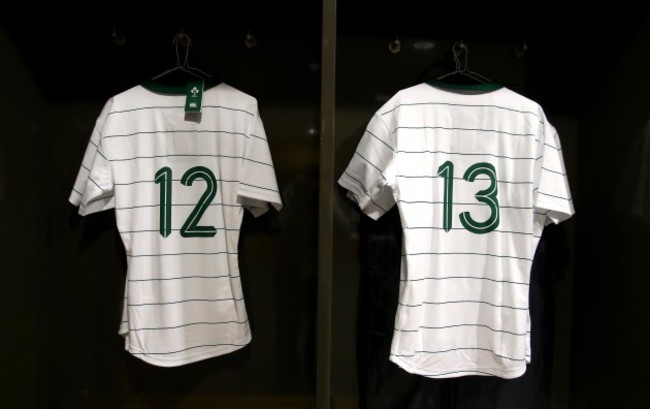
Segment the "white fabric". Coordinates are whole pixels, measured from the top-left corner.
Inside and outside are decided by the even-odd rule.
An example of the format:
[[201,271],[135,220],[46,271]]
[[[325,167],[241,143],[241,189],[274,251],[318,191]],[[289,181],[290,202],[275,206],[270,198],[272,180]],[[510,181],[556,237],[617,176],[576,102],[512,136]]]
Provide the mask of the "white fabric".
[[[83,216],[115,207],[117,226],[125,246],[128,266],[123,320],[120,332],[125,338],[127,351],[147,362],[160,366],[177,366],[228,353],[244,346],[252,339],[240,281],[237,247],[244,208],[248,208],[255,216],[264,213],[270,204],[280,211],[282,205],[267,139],[259,113],[256,99],[226,84],[221,84],[204,92],[201,117],[184,116],[184,95],[162,95],[137,86],[111,98],[104,107],[98,119],[69,199]],[[214,193],[213,199],[204,205],[204,213],[191,213],[201,209],[201,197]],[[182,227],[187,221],[192,226],[183,237]],[[170,210],[171,220],[161,221],[166,209]],[[203,237],[195,232],[202,229],[214,230]],[[171,193],[166,200],[160,192],[168,187]],[[161,230],[168,221],[170,226],[166,238]]]
[[[479,94],[457,93],[421,84],[400,91],[381,107],[371,119],[347,168],[338,181],[369,217],[377,219],[396,204],[399,210],[403,231],[403,249],[400,293],[390,359],[409,372],[429,377],[442,378],[469,375],[489,375],[512,378],[522,375],[530,358],[530,348],[528,292],[531,265],[544,224],[562,222],[574,213],[558,135],[538,104],[506,88]],[[450,213],[449,231],[444,229],[445,185]],[[492,209],[480,195],[490,196],[492,188],[498,208]],[[467,229],[466,224],[476,227],[478,232]],[[470,169],[478,170],[472,177]]]

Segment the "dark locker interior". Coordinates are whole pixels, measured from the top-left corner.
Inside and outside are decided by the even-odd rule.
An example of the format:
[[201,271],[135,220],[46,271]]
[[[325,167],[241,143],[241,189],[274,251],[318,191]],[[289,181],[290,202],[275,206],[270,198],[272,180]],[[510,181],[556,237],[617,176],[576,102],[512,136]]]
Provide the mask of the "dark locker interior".
[[[203,10],[171,10],[158,16],[115,6],[103,13],[87,8],[54,7],[42,23],[17,12],[0,15],[0,82],[0,207],[3,217],[3,407],[82,409],[90,408],[431,408],[435,407],[644,408],[649,405],[643,372],[650,362],[650,325],[645,315],[650,268],[644,256],[650,244],[646,229],[650,223],[649,183],[650,23],[647,7],[612,4],[570,10],[561,5],[515,8],[407,2],[322,1],[291,4],[255,1]],[[548,233],[548,261],[540,278],[545,359],[540,375],[523,386],[482,380],[471,382],[426,382],[398,372],[381,358],[386,339],[377,336],[375,325],[389,326],[394,283],[392,250],[398,245],[394,213],[374,223],[353,207],[335,182],[349,160],[371,114],[396,91],[454,69],[450,48],[459,40],[468,45],[468,67],[540,103],[561,137],[577,214]],[[173,37],[181,31],[191,37],[189,63],[258,98],[285,206],[282,211],[244,220],[240,245],[242,280],[253,333],[252,344],[234,353],[178,368],[155,368],[127,355],[117,334],[126,266],[112,211],[81,218],[67,199],[97,115],[108,98],[174,66],[176,59]],[[540,398],[512,404],[512,397],[541,392]]]

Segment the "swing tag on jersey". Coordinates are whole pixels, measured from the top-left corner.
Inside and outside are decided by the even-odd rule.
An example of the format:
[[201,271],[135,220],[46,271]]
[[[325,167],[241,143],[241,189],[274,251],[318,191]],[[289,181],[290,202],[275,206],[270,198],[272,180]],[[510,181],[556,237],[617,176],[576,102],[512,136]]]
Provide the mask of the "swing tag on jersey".
[[188,82],[187,87],[186,93],[185,112],[190,113],[200,113],[202,108],[202,99],[204,88],[204,80],[194,80]]

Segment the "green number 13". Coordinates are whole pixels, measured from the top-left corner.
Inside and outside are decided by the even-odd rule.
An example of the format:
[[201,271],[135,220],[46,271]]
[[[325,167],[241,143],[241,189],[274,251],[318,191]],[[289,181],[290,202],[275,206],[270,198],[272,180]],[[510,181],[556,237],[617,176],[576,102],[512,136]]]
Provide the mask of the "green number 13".
[[[490,210],[490,215],[486,220],[479,222],[473,219],[470,213],[465,211],[459,215],[460,221],[464,228],[474,233],[479,234],[487,233],[495,229],[499,223],[499,205],[497,197],[497,182],[496,170],[492,164],[484,162],[480,162],[474,164],[467,169],[463,175],[463,179],[469,182],[474,182],[477,176],[482,175],[488,176],[490,183],[489,187],[476,193],[475,198],[479,201],[486,204]],[[443,211],[443,227],[445,231],[450,231],[452,223],[453,193],[453,182],[454,166],[451,161],[447,161],[438,168],[438,174],[444,178]]]
[[[216,233],[216,228],[213,226],[202,226],[198,225],[200,219],[205,211],[216,195],[217,189],[217,182],[216,178],[211,170],[202,166],[196,166],[187,170],[182,176],[181,183],[185,186],[191,186],[196,179],[203,179],[206,183],[206,188],[199,200],[181,228],[180,233],[182,237],[213,237]],[[155,183],[160,185],[160,191],[159,195],[160,205],[160,225],[159,229],[160,233],[163,237],[168,237],[171,233],[172,229],[171,224],[172,220],[172,170],[168,167],[163,167],[156,172],[155,177]]]

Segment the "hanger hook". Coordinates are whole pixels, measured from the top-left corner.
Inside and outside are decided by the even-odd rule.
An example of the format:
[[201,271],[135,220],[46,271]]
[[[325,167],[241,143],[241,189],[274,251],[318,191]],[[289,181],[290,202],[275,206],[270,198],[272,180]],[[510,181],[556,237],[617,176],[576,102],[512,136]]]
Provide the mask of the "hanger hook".
[[456,71],[460,71],[461,70],[461,66],[459,58],[459,56],[462,52],[463,51],[459,51],[460,42],[455,42],[452,46],[452,52],[454,60]]
[[[191,46],[191,41],[190,37],[181,30],[178,34],[176,34],[173,40],[173,44],[175,44],[176,53],[177,61],[177,67],[188,67],[189,63],[189,50]],[[185,47],[185,57],[183,63],[181,64],[180,56],[179,51],[179,46]]]
[[[466,44],[465,44],[462,39],[460,41],[456,42],[452,45],[452,50],[457,71],[468,71],[468,58],[469,50]],[[460,56],[463,56],[463,64],[461,67]]]

